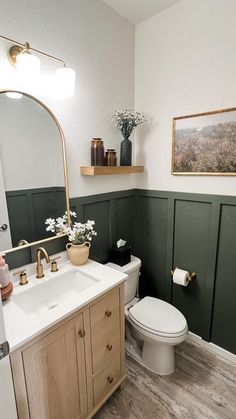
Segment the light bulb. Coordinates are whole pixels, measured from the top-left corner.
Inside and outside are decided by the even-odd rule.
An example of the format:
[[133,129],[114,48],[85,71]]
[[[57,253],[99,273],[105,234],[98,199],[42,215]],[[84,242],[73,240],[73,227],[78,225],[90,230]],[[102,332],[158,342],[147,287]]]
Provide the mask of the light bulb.
[[38,57],[27,52],[23,53],[17,55],[16,62],[17,69],[24,77],[28,77],[30,78],[39,76],[40,72],[40,61]]

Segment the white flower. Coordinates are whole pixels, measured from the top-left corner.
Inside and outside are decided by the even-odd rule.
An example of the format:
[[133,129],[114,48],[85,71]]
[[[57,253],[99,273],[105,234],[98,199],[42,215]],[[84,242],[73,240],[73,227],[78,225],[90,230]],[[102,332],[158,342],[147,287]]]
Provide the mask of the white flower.
[[135,127],[146,122],[147,121],[145,115],[140,113],[141,112],[135,112],[134,109],[126,109],[123,111],[118,111],[116,110],[113,114],[111,118],[111,120],[115,122],[115,126],[119,128],[122,132],[123,136],[129,138],[132,132]]
[[[53,218],[48,218],[45,222],[46,226],[46,231],[50,231],[55,233],[57,235],[63,234],[67,234],[70,241],[75,244],[81,244],[87,241],[91,241],[93,235],[97,235],[93,228],[95,222],[91,220],[87,220],[85,224],[78,222],[71,223],[70,227],[67,222],[67,212],[66,212],[62,217],[58,217],[56,220]],[[71,217],[76,218],[76,213],[71,211],[70,212]]]

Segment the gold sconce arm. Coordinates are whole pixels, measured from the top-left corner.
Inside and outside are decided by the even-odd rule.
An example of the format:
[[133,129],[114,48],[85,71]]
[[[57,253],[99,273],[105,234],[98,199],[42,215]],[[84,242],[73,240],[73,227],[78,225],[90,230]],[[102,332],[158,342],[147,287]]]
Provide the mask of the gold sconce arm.
[[16,64],[16,57],[21,53],[32,51],[33,51],[44,56],[52,59],[63,64],[64,67],[66,67],[66,63],[61,59],[50,54],[44,52],[40,50],[34,48],[30,46],[31,45],[27,42],[23,44],[10,38],[0,35],[0,38],[5,40],[13,44],[13,46],[9,49],[8,53],[8,57],[10,62],[14,67]]

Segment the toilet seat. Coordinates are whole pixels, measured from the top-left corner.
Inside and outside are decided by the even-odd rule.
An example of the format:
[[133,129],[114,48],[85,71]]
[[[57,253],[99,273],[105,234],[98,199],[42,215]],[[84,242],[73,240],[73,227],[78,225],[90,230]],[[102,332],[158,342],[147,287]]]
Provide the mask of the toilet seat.
[[138,302],[129,309],[129,317],[132,323],[136,324],[140,329],[148,333],[165,338],[177,338],[182,336],[186,334],[188,329],[186,320],[180,311],[170,304],[166,302],[156,298],[150,297],[145,297]]

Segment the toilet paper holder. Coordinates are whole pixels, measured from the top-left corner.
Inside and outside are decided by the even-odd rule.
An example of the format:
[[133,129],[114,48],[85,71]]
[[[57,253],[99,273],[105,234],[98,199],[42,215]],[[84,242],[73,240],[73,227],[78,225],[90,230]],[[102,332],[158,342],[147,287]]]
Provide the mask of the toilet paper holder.
[[[187,278],[188,282],[192,282],[191,281],[196,279],[197,278],[197,274],[194,272],[188,272],[188,276]],[[173,277],[174,273],[174,272],[177,267],[175,267],[171,270],[171,274]]]

